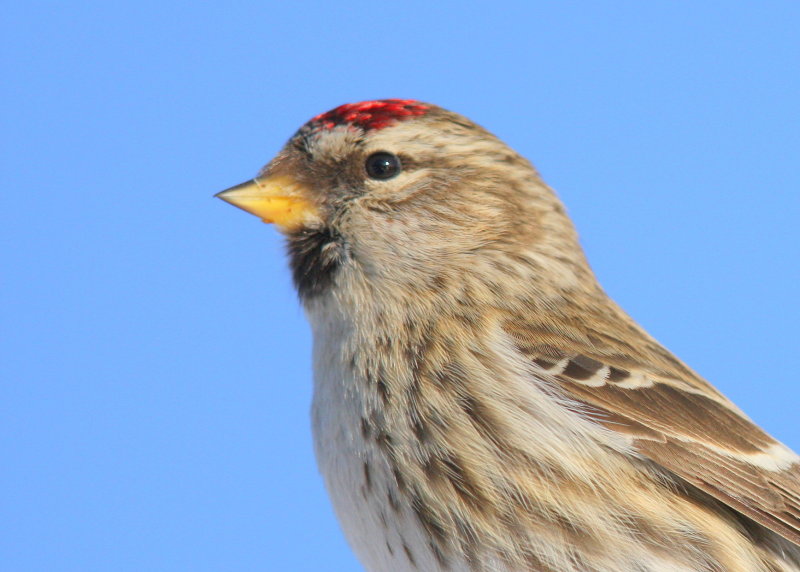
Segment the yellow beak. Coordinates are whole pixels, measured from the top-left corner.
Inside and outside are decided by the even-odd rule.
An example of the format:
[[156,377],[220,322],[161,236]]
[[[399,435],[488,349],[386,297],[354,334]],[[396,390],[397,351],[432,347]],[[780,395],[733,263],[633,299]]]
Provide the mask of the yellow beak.
[[300,184],[291,177],[284,175],[278,175],[264,178],[255,178],[225,190],[215,196],[262,219],[265,223],[273,223],[283,232],[289,232],[320,219],[317,209],[308,198],[309,194],[307,188]]

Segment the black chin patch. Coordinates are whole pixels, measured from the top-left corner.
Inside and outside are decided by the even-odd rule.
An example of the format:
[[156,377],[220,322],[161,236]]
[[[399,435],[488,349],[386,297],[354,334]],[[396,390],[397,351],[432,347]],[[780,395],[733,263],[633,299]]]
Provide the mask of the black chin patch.
[[341,237],[329,229],[304,229],[289,236],[287,246],[294,283],[301,300],[305,301],[320,295],[333,286],[337,274],[344,260],[345,252]]

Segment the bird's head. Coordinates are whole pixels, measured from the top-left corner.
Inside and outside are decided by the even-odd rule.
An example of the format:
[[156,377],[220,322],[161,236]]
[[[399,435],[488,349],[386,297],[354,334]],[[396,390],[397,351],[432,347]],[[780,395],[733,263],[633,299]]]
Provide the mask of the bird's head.
[[554,273],[566,282],[576,282],[585,266],[573,229],[557,197],[540,179],[530,163],[484,129],[458,114],[415,100],[390,99],[343,105],[313,118],[298,130],[273,160],[252,180],[222,192],[217,196],[277,226],[286,235],[295,284],[305,303],[335,287],[345,272],[369,282],[374,289],[401,287],[422,288],[461,282],[465,273],[484,277],[485,286],[491,288],[496,276],[508,278],[508,267],[517,268],[519,275]]

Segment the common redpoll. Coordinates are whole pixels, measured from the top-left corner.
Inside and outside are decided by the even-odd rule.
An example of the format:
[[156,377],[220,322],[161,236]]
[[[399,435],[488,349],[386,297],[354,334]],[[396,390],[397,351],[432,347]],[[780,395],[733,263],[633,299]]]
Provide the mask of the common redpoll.
[[309,120],[255,179],[221,193],[219,197],[274,224],[286,235],[294,282],[313,328],[315,387],[312,417],[318,461],[339,520],[359,559],[369,571],[485,571],[664,572],[800,570],[800,457],[752,423],[736,406],[654,340],[606,296],[591,272],[563,206],[530,163],[485,130],[457,114],[414,100],[382,100],[343,105]]

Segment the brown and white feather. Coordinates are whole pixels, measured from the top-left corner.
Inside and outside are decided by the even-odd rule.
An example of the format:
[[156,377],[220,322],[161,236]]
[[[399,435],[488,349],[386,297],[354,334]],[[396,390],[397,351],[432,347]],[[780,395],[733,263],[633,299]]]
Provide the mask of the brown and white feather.
[[[292,139],[262,175],[288,174],[307,188],[323,215],[323,226],[288,235],[295,278],[314,333],[315,393],[312,418],[320,467],[348,539],[368,570],[600,572],[800,571],[800,470],[797,456],[750,421],[737,407],[655,341],[606,296],[589,268],[563,205],[527,161],[492,135],[461,116],[427,104],[384,104],[403,111],[370,129],[366,117],[383,103],[347,105],[315,119]],[[387,182],[364,177],[363,158],[379,150],[400,156],[404,171]]]

